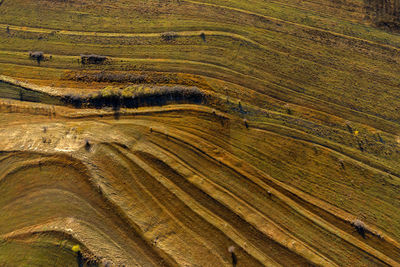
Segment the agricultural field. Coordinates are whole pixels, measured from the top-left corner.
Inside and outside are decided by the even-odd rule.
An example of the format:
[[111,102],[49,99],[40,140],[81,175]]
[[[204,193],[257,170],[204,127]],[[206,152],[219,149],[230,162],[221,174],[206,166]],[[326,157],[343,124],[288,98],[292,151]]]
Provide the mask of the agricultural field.
[[244,266],[400,266],[400,2],[396,0],[146,0],[0,0],[0,266]]

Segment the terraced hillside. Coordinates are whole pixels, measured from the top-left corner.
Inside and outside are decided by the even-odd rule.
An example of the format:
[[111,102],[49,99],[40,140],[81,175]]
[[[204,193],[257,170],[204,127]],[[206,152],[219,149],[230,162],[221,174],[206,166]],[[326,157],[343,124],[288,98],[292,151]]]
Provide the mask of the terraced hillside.
[[284,0],[280,1],[248,0],[113,0],[0,0],[0,266],[7,266],[383,266],[400,266],[400,67],[399,2],[371,0]]

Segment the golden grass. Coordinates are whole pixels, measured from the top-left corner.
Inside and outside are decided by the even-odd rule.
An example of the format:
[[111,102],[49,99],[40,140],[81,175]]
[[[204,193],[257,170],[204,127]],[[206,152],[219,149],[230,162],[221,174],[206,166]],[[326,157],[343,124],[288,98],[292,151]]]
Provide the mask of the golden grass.
[[[384,28],[376,28],[377,17],[367,13],[363,1],[349,0],[340,2],[327,0],[309,1],[216,1],[212,0],[150,1],[27,1],[3,1],[0,7],[0,71],[1,79],[24,87],[54,95],[80,94],[85,96],[98,93],[134,97],[139,93],[153,95],[167,86],[197,87],[207,99],[202,105],[174,105],[133,109],[81,109],[4,99],[0,100],[0,214],[0,236],[0,264],[41,265],[57,261],[73,262],[77,255],[70,248],[79,244],[86,258],[125,266],[230,266],[232,259],[228,248],[234,246],[239,266],[302,266],[312,264],[326,266],[396,266],[400,264],[399,196],[400,176],[399,120],[400,36]],[[80,54],[107,55],[108,64],[80,65]],[[28,51],[44,51],[46,59],[40,65],[28,57]],[[353,224],[357,219],[365,223],[366,239],[358,233]],[[29,251],[30,259],[19,258],[23,250]]]

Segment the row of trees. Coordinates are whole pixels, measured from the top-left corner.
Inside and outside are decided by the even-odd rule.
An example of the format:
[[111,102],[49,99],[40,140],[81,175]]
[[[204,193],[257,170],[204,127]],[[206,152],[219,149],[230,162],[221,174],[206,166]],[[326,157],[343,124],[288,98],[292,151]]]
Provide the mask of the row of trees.
[[107,93],[103,91],[93,96],[67,95],[62,98],[64,102],[78,108],[85,107],[93,107],[95,108],[110,107],[114,110],[118,110],[122,107],[129,108],[136,108],[144,106],[160,106],[175,103],[188,103],[199,104],[204,102],[205,100],[204,94],[196,87],[190,87],[190,88],[178,86],[163,86],[159,87],[156,87],[147,91],[137,92],[139,91],[134,91],[130,94],[125,91],[119,90],[112,91]]

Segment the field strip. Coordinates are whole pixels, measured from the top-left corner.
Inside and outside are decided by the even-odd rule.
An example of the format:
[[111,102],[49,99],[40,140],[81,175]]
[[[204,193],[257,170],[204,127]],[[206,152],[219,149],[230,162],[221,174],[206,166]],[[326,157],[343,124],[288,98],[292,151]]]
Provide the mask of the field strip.
[[[195,197],[183,190],[167,177],[140,159],[141,164],[143,164],[143,169],[154,177],[158,179],[174,194],[179,198],[190,208],[208,222],[216,227],[250,254],[261,262],[267,262],[272,266],[280,266],[280,264],[276,263],[273,259],[269,257],[258,248],[252,244],[247,237],[223,218],[213,213],[196,200]],[[161,148],[151,143],[150,143],[145,146],[135,146],[135,152],[141,152],[145,153],[149,152],[151,146],[151,153],[157,153],[157,160],[160,155],[165,156],[166,151],[161,152]],[[180,175],[182,175],[176,167],[169,166]],[[182,168],[187,168],[180,163],[174,162]],[[139,160],[139,156],[135,155],[135,159]],[[186,173],[191,171],[186,169]],[[186,177],[182,179],[188,179]],[[233,215],[235,214],[232,210]],[[171,164],[165,163],[169,165]]]
[[[267,86],[271,90],[266,92],[259,89],[252,88],[242,83],[236,83],[230,80],[224,80],[232,83],[238,85],[245,87],[250,90],[260,93],[281,101],[298,105],[297,103],[287,99],[288,94],[304,100],[306,105],[300,105],[313,109],[315,110],[315,105],[322,107],[321,104],[324,104],[338,113],[333,115],[332,111],[328,111],[325,109],[318,109],[318,111],[346,119],[365,124],[360,118],[367,118],[371,126],[382,131],[386,131],[379,122],[389,125],[393,129],[389,132],[396,135],[398,134],[398,130],[393,130],[400,127],[398,124],[392,121],[367,113],[351,109],[341,105],[323,100],[307,94],[301,93],[273,82],[236,71],[226,67],[210,63],[196,61],[153,58],[117,58],[112,59],[127,61],[125,62],[151,62],[171,64],[188,64],[196,66],[204,66],[223,70],[236,76],[242,76],[244,80],[249,79],[256,80],[262,83],[264,87]],[[206,72],[202,71],[194,72],[185,72],[185,73],[198,75],[222,80],[215,72],[209,72],[210,69],[208,68]],[[29,87],[31,85],[3,75],[0,75],[0,80],[11,83],[13,79],[17,85],[30,89],[36,90]],[[43,87],[43,88],[33,85],[37,90],[57,95],[62,93],[55,94],[55,91],[51,92],[51,88]],[[80,58],[77,56],[69,56],[63,55],[59,57],[75,59]],[[61,70],[62,69],[66,71],[72,69],[60,68],[53,68]],[[10,63],[8,64],[25,66],[26,65]],[[349,118],[349,114],[356,117]],[[29,66],[35,68],[41,68],[36,66]],[[279,91],[274,87],[279,87],[280,91]],[[16,52],[22,54],[22,52]]]
[[[220,262],[225,262],[224,259],[207,245],[208,243],[206,239],[202,236],[198,235],[194,230],[190,229],[190,227],[181,222],[177,217],[172,211],[168,210],[159,198],[157,198],[156,194],[150,191],[149,187],[137,178],[134,171],[131,167],[131,163],[137,165],[132,159],[128,151],[122,150],[118,147],[112,144],[108,144],[104,143],[103,145],[108,147],[112,152],[113,154],[124,162],[128,170],[131,175],[132,179],[138,187],[154,201],[174,222],[176,226],[180,227],[195,240],[200,244],[201,244],[214,255],[214,257],[220,260]],[[140,168],[142,166],[137,166]]]
[[[263,181],[249,172],[243,170],[236,166],[244,166],[266,179],[277,185],[282,184],[281,182],[271,177],[265,173],[238,159],[227,151],[223,151],[220,149],[209,143],[204,141],[193,135],[179,131],[180,135],[168,133],[169,137],[181,142],[185,144],[204,155],[213,159],[217,162],[220,162],[237,173],[249,179],[262,188],[270,190],[275,195],[301,215],[309,219],[319,226],[324,228],[334,234],[343,239],[376,258],[392,266],[396,266],[400,264],[379,251],[360,241],[346,232],[342,231],[323,219],[303,207],[291,199],[275,189],[270,187]],[[197,140],[197,142],[188,142],[187,137],[191,140]],[[153,131],[162,134],[166,134],[161,131],[159,132],[153,129]]]
[[[86,36],[101,37],[125,37],[129,38],[142,37],[161,37],[165,32],[149,33],[143,33],[105,32],[95,32],[81,31],[61,30],[23,26],[12,25],[4,24],[0,24],[0,29],[6,29],[8,26],[10,30],[37,33],[51,34],[68,35]],[[171,32],[177,34],[177,37],[182,36],[199,36],[204,33],[205,35],[230,37],[248,42],[254,44],[260,44],[248,38],[238,34],[230,32],[218,31],[202,30],[200,31],[183,31]]]
[[[300,105],[309,108],[311,102],[314,107],[317,104],[323,104],[330,105],[330,108],[334,108],[340,114],[333,114],[332,111],[327,111],[323,109],[317,109],[321,112],[357,122],[362,124],[366,123],[359,119],[363,117],[368,119],[371,126],[377,129],[388,132],[388,130],[383,128],[379,123],[380,122],[392,128],[389,132],[396,135],[398,134],[399,130],[394,130],[399,127],[399,125],[389,120],[367,113],[355,110],[308,95],[292,90],[289,88],[249,75],[238,72],[225,67],[208,63],[186,60],[154,59],[113,58],[115,59],[123,60],[129,62],[148,62],[169,63],[188,64],[218,68],[225,71],[251,79],[257,80],[261,82],[266,86],[270,83],[273,86],[278,86],[287,93],[292,94],[306,101],[307,105]],[[14,78],[3,75],[0,75],[0,81],[2,81],[26,88],[31,90],[35,90],[58,96],[64,95],[67,88],[53,88],[49,86],[38,86],[30,83],[26,83]],[[259,89],[254,89],[242,84],[239,84],[229,80],[227,82],[242,86],[252,91],[254,91],[281,101],[298,105],[296,102],[291,102],[284,98],[288,94],[279,94],[276,89],[270,87],[274,93],[263,92]],[[186,73],[222,80],[221,79],[209,73],[187,72]],[[78,56],[66,56],[63,55],[59,57],[78,59]],[[62,69],[66,71],[72,69],[60,68],[50,68],[48,69]],[[349,114],[357,117],[349,118]],[[43,68],[36,66],[29,66],[35,68]],[[15,66],[20,64],[11,64]],[[316,110],[315,107],[310,109]],[[17,53],[23,54],[21,51]],[[0,51],[1,54],[4,51]]]
[[[144,257],[150,262],[154,263],[154,266],[157,266],[157,260],[154,256],[162,257],[158,253],[158,251],[153,249],[133,222],[132,224],[131,220],[125,221],[124,213],[119,212],[118,207],[106,195],[99,192],[99,188],[96,182],[88,176],[84,174],[81,175],[83,179],[94,193],[98,196],[97,201],[91,202],[93,201],[87,202],[83,197],[72,190],[68,190],[68,188],[58,189],[44,189],[34,192],[34,194],[42,194],[43,191],[58,191],[70,194],[75,198],[80,198],[79,203],[86,203],[93,214],[95,214],[101,218],[105,216],[105,212],[101,208],[104,204],[109,210],[113,210],[113,212],[106,212],[109,223],[108,225],[116,234],[120,234],[120,236],[125,243],[119,245],[111,238],[107,238],[111,241],[119,248],[117,249],[112,249],[116,258],[120,259],[121,257],[117,255],[123,252],[126,259],[131,258],[130,252],[135,251]],[[53,166],[56,165],[61,167],[67,164],[62,159],[57,157],[57,154],[39,153],[41,155],[50,155],[51,157],[47,159],[38,158],[38,159],[19,162],[16,164],[0,177],[0,184],[3,184],[5,179],[19,171],[40,166],[41,161],[43,166],[41,167],[49,165]],[[78,172],[83,171],[76,166],[73,163],[66,166]],[[149,254],[145,247],[151,248],[151,253]],[[100,230],[98,230],[102,235],[107,236]],[[76,235],[85,233],[79,231]],[[99,227],[91,225],[91,227],[99,228]],[[125,230],[129,234],[123,234]],[[97,250],[100,251],[100,244]],[[6,205],[1,208],[5,208],[8,206]],[[154,252],[153,256],[150,254]]]
[[[124,247],[119,244],[106,233],[95,226],[90,225],[86,222],[76,218],[70,217],[68,218],[55,218],[49,221],[39,224],[28,226],[2,235],[1,237],[5,239],[13,239],[38,233],[50,233],[59,232],[64,234],[83,245],[88,250],[98,256],[103,256],[104,252],[103,249],[107,248],[107,253],[106,257],[112,256],[119,260],[128,259],[135,262],[137,261],[132,257],[128,256],[129,254]],[[102,247],[99,243],[93,242],[94,238],[99,239],[103,238]]]
[[[215,192],[211,195],[220,202],[224,202],[224,205],[235,211],[241,217],[246,218],[250,224],[252,224],[270,238],[281,244],[296,253],[315,263],[328,266],[329,264],[333,265],[333,263],[328,260],[308,246],[289,234],[288,234],[271,220],[263,215],[245,202],[236,196],[226,190],[219,188],[218,189],[211,185],[207,186],[204,184],[205,188],[211,189],[208,193]],[[144,163],[140,164],[145,168],[146,171],[157,175],[159,179],[166,178],[161,175],[157,173],[157,174],[149,167]],[[135,162],[142,162],[137,157],[130,154],[127,156]],[[293,241],[297,245],[290,246]],[[195,180],[199,180],[195,177],[191,177]],[[168,187],[168,184],[164,185]]]
[[353,40],[368,44],[374,46],[382,47],[388,49],[394,50],[400,52],[400,48],[394,46],[383,44],[368,40],[347,35],[320,28],[310,26],[284,20],[277,18],[264,15],[250,11],[238,8],[220,5],[209,3],[200,2],[191,0],[182,0],[182,1],[200,5],[215,7],[234,11],[246,14],[263,18],[269,20],[294,26],[310,30],[313,30],[329,34],[346,39]]
[[[304,58],[297,56],[292,55],[264,45],[247,37],[235,33],[220,31],[210,31],[206,30],[204,31],[180,31],[176,32],[177,37],[185,37],[200,36],[200,34],[204,34],[207,36],[216,36],[229,37],[234,39],[243,41],[251,44],[261,49],[266,51],[275,53],[286,57],[290,57],[294,58],[320,66],[338,71],[342,71],[330,66],[326,65]],[[58,34],[65,35],[93,36],[96,37],[125,37],[129,38],[140,37],[161,37],[163,33],[115,33],[93,32],[77,31],[61,30],[57,30],[19,26],[0,24],[0,29],[10,27],[10,30],[14,30],[21,31],[37,33],[44,33],[49,34],[55,32]]]
[[[252,169],[256,170],[254,172],[257,176],[266,177],[274,183],[280,187],[297,196],[307,202],[317,207],[322,207],[326,211],[336,217],[349,223],[351,223],[356,217],[351,214],[340,209],[330,204],[317,199],[305,193],[283,183],[271,177],[267,174],[260,170],[253,167],[249,165],[251,170]],[[197,139],[199,144],[207,141],[201,138],[188,133],[183,133],[180,129],[179,132],[182,133],[178,135],[181,137],[177,139],[190,146],[195,147],[182,139],[186,135],[190,136],[189,139]],[[384,234],[386,241],[395,247],[400,248],[400,245],[396,241],[386,234]],[[372,227],[370,229],[372,233],[376,234],[380,234],[382,232]],[[218,154],[221,149],[214,148],[216,149],[210,148],[208,151],[214,152]],[[220,161],[220,158],[226,158],[223,156],[219,156],[215,158],[213,158],[216,162]],[[362,164],[366,164],[356,159],[349,156],[353,160],[357,161]],[[134,123],[142,125],[143,124],[136,119]],[[227,166],[235,166],[229,162]],[[206,146],[210,146],[214,147],[216,146],[210,144]],[[368,168],[375,168],[370,166],[367,165]],[[206,156],[211,157],[209,154],[205,154]],[[169,134],[170,137],[177,138]],[[158,131],[153,129],[154,133]],[[161,130],[159,133],[164,134]],[[200,149],[196,145],[195,148]],[[225,151],[224,153],[231,154]],[[241,170],[236,172],[241,173]],[[341,152],[335,151],[339,154]],[[254,175],[249,173],[252,177]],[[280,134],[279,132],[274,134]],[[354,237],[348,237],[351,239]],[[242,164],[248,165],[247,163]]]
[[199,203],[186,193],[170,181],[163,175],[143,161],[135,155],[129,152],[128,156],[131,160],[164,186],[168,190],[184,203],[189,208],[196,213],[203,219],[210,224],[213,225],[227,236],[239,244],[251,255],[261,262],[267,262],[271,266],[281,266],[256,248],[244,237],[237,231],[229,225],[227,225],[227,222],[210,212]]
[[[266,46],[261,43],[239,34],[231,32],[217,31],[203,30],[205,31],[176,31],[177,37],[188,37],[199,36],[204,33],[207,36],[215,36],[228,37],[248,43],[257,47],[262,50],[266,51],[270,53],[274,53],[278,54],[282,56],[294,58],[303,61],[319,66],[330,69],[340,72],[346,72],[346,71],[327,65],[302,57],[293,55],[287,52],[281,51],[271,47]],[[129,38],[162,37],[163,32],[155,33],[123,33],[101,32],[74,31],[66,30],[57,30],[45,28],[41,28],[22,26],[0,24],[0,29],[5,29],[8,27],[13,30],[36,33],[42,33],[49,34],[54,33],[62,35],[75,35],[82,36],[105,37],[124,37]]]
[[[327,33],[339,37],[347,39],[354,40],[376,46],[394,50],[400,51],[400,47],[380,43],[369,40],[347,35],[316,27],[314,27],[285,20],[261,14],[243,9],[233,7],[214,4],[190,0],[182,0],[182,1],[194,4],[199,5],[221,8],[263,18],[269,20],[307,29]],[[104,32],[98,32],[78,31],[54,29],[39,28],[23,26],[0,24],[0,29],[6,29],[8,26],[10,30],[16,30],[39,33],[44,33],[48,34],[53,33],[68,35],[97,36],[102,37],[154,37],[161,36],[163,33],[126,33]],[[219,31],[180,31],[182,32],[176,32],[183,36],[192,36],[199,35],[202,33],[212,35],[228,36],[248,41],[255,44],[255,42],[238,34]]]
[[[306,143],[330,150],[334,154],[336,154],[341,157],[345,157],[365,168],[387,175],[390,173],[396,179],[397,183],[400,182],[399,177],[391,170],[386,172],[377,166],[378,162],[370,162],[368,166],[365,160],[356,155],[351,154],[348,148],[343,146],[339,148],[334,145],[329,146],[330,141],[325,143],[322,141],[318,143],[318,137],[316,142],[310,138],[306,138],[309,134],[306,133],[299,130],[296,130],[289,134],[287,131],[280,131],[277,129],[281,128],[285,130],[286,127],[274,124],[269,125],[275,125],[273,129],[258,128],[254,125],[256,131],[268,132],[270,134],[281,136],[301,142]],[[357,217],[328,203],[315,198],[304,192],[276,180],[282,188],[284,188],[289,192],[295,195],[316,207],[323,207],[323,209],[332,215],[340,219],[349,223],[352,223]],[[212,140],[212,137],[208,138],[207,135],[203,136],[197,132],[199,129],[187,127],[180,127],[176,129],[187,131],[189,129],[197,135],[200,138],[204,140]],[[386,234],[383,234],[386,240],[394,246],[400,249],[400,244]],[[383,233],[372,227],[368,227],[370,232],[376,235],[381,235]],[[241,146],[230,144],[250,157],[251,154],[240,147]],[[223,140],[214,136],[219,142],[223,142]],[[262,151],[257,151],[262,154]]]

